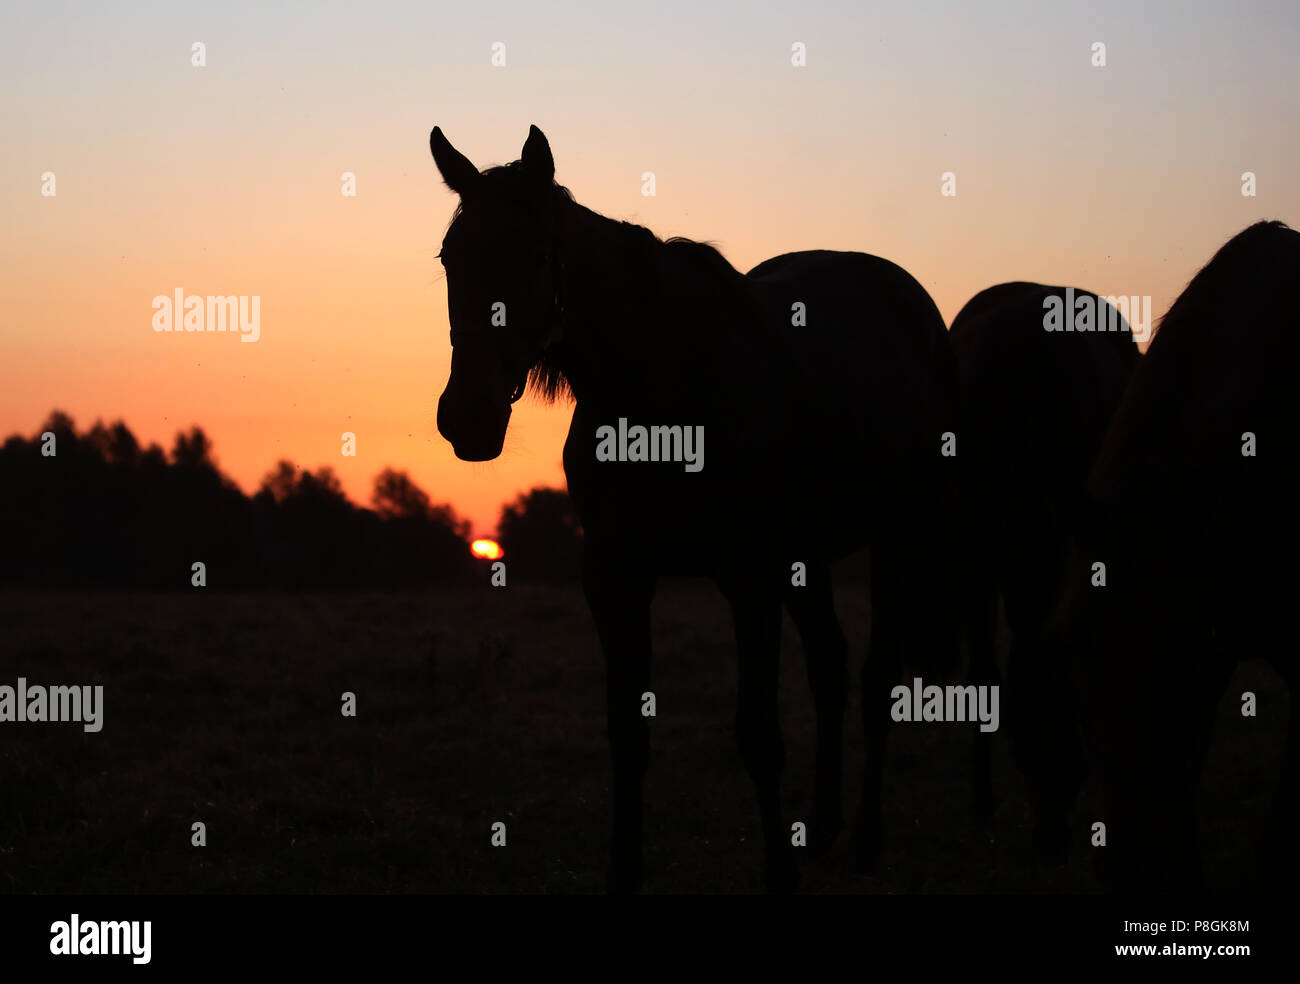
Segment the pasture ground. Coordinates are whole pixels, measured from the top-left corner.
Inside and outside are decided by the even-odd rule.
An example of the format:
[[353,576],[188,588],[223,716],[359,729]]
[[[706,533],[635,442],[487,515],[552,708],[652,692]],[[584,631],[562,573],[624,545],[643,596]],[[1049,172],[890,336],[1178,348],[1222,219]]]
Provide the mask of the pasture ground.
[[[522,586],[395,595],[262,594],[7,593],[0,597],[0,683],[105,685],[104,729],[93,735],[72,724],[0,724],[0,893],[132,893],[568,893],[601,891],[608,832],[603,670],[591,622],[578,588]],[[756,891],[759,835],[751,785],[737,758],[732,729],[735,670],[729,615],[720,595],[703,582],[665,582],[655,603],[655,748],[647,790],[648,892],[732,893]],[[1064,868],[1035,872],[1028,860],[1028,807],[1002,742],[996,765],[1001,804],[992,827],[981,833],[968,822],[968,726],[900,725],[894,730],[887,785],[888,851],[878,878],[847,874],[842,843],[825,861],[805,864],[803,891],[818,893],[1084,893],[1097,891],[1088,844],[1089,798],[1076,822],[1076,847]],[[1203,840],[1211,889],[1257,890],[1287,712],[1285,689],[1267,667],[1252,662],[1241,667],[1226,696],[1203,790]],[[811,806],[813,716],[798,638],[787,617],[782,658],[787,820],[799,819]],[[839,589],[839,610],[852,647],[854,690],[870,607],[860,584]],[[855,805],[861,742],[854,694],[847,719],[848,802]],[[1259,694],[1259,717],[1243,720],[1238,709],[1245,688]],[[491,848],[488,828],[505,821],[509,847]],[[206,822],[208,846],[191,848],[191,823]],[[358,717],[340,716],[342,692],[357,694]]]

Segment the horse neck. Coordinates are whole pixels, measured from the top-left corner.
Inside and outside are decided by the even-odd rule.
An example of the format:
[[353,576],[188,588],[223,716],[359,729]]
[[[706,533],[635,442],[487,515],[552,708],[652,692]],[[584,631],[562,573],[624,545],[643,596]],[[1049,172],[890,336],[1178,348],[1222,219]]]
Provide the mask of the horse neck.
[[557,361],[579,403],[613,408],[640,405],[663,406],[675,401],[674,395],[699,389],[686,380],[686,374],[706,375],[696,344],[685,352],[682,342],[701,333],[722,331],[708,312],[698,311],[698,297],[681,297],[683,265],[690,262],[643,228],[610,219],[572,202],[557,228],[562,245],[559,251],[564,279],[564,343]]
[[635,383],[640,371],[635,359],[636,339],[645,319],[645,312],[637,309],[632,301],[656,271],[637,261],[628,227],[572,202],[557,225],[563,313],[563,345],[556,358],[577,400],[588,403],[602,401],[613,387]]

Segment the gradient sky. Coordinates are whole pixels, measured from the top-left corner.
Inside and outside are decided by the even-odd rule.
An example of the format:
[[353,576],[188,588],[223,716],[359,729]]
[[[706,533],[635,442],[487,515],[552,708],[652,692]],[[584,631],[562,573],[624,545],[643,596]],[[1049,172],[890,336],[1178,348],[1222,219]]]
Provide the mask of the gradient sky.
[[[976,291],[1015,278],[1078,285],[1106,294],[1150,294],[1157,318],[1222,241],[1260,217],[1300,224],[1300,4],[1285,2],[1088,2],[1050,10],[1042,2],[774,3],[541,3],[499,0],[491,4],[382,3],[208,4],[7,4],[0,38],[1,210],[0,434],[33,434],[52,407],[69,411],[81,426],[122,417],[141,439],[169,446],[177,429],[198,423],[210,434],[220,466],[250,492],[281,456],[305,467],[333,466],[353,499],[368,504],[373,476],[387,465],[407,469],[421,486],[490,533],[502,503],[533,484],[564,485],[559,460],[570,408],[518,403],[503,457],[492,463],[460,463],[435,428],[435,406],[450,367],[445,285],[435,255],[456,200],[438,181],[426,144],[435,123],[480,167],[516,159],[531,122],[548,133],[560,180],[592,209],[670,234],[714,241],[742,271],[771,255],[803,248],[862,250],[900,262],[931,292],[948,321]],[[261,340],[153,332],[151,299],[179,287],[192,294],[261,295]],[[356,172],[357,198],[341,196],[341,172]],[[942,172],[957,174],[957,197],[940,197]],[[1258,197],[1241,196],[1241,173],[1256,172]],[[342,432],[357,433],[358,457],[341,456]],[[641,172],[656,172],[657,197],[641,196]],[[1090,65],[1092,42],[1107,44],[1107,67]],[[56,173],[57,198],[40,196],[44,171]],[[206,43],[207,67],[191,66],[192,42]],[[790,65],[794,41],[807,44],[807,67]],[[506,67],[489,64],[494,41],[506,43]]]

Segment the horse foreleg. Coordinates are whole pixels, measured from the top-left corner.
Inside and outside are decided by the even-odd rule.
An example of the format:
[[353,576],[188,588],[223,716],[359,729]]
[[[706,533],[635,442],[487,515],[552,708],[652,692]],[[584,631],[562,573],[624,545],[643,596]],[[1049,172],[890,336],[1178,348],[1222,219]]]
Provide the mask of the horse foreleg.
[[588,554],[584,562],[584,590],[598,633],[606,665],[607,713],[608,735],[612,759],[612,841],[607,883],[608,891],[618,893],[633,892],[641,886],[644,876],[643,849],[643,786],[649,758],[649,725],[642,713],[643,695],[649,690],[651,674],[650,603],[654,588],[653,578],[622,568],[615,574]]

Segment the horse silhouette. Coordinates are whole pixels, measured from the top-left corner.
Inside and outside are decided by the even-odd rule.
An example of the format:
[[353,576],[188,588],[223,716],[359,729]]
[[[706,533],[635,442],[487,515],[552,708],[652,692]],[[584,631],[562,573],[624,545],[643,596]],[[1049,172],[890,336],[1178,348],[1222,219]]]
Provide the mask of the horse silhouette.
[[1288,684],[1292,697],[1284,773],[1279,793],[1280,829],[1275,869],[1289,891],[1296,873],[1297,722],[1294,707],[1297,677],[1294,613],[1297,585],[1296,461],[1300,459],[1300,408],[1293,373],[1300,360],[1300,321],[1293,292],[1300,279],[1300,235],[1279,222],[1260,222],[1235,236],[1200,270],[1168,311],[1123,396],[1089,480],[1090,506],[1078,540],[1063,627],[1071,649],[1087,746],[1099,774],[1107,824],[1106,871],[1119,891],[1189,891],[1201,885],[1195,799],[1218,705],[1237,660],[1266,657]]
[[[956,651],[952,461],[941,457],[942,434],[955,428],[955,366],[942,317],[924,289],[896,264],[866,254],[817,251],[779,255],[742,276],[710,245],[682,239],[662,240],[643,227],[606,218],[580,205],[555,181],[552,153],[543,132],[532,126],[518,161],[480,173],[435,127],[429,140],[438,171],[461,200],[442,243],[453,348],[450,378],[438,404],[438,429],[463,460],[489,460],[501,452],[513,404],[529,385],[549,400],[570,393],[576,402],[563,456],[568,488],[583,526],[583,585],[606,662],[608,729],[613,768],[610,891],[634,891],[643,881],[643,783],[651,744],[642,699],[651,689],[650,607],[658,575],[707,575],[719,585],[731,608],[738,650],[737,739],[741,758],[755,785],[765,844],[764,885],[790,891],[798,882],[790,829],[782,822],[779,789],[784,753],[777,703],[781,605],[787,606],[803,640],[817,718],[815,795],[807,845],[825,850],[841,827],[842,722],[846,701],[846,643],[835,613],[829,565],[867,542],[872,550],[871,644],[862,679],[866,753],[863,799],[855,825],[855,852],[871,860],[880,842],[880,790],[892,688],[905,665],[951,665]],[[672,453],[635,454],[623,434],[637,427],[660,427],[658,451],[672,452],[669,427],[699,435],[700,469],[690,470]]]
[[[1082,753],[1067,731],[1071,717],[1052,701],[1065,685],[1064,670],[1043,638],[1066,582],[1069,537],[1085,493],[1088,475],[1139,354],[1126,319],[1101,297],[1081,289],[1017,282],[990,287],[973,297],[957,315],[949,329],[960,376],[963,545],[965,588],[965,629],[972,682],[984,686],[1003,685],[995,656],[999,597],[1011,632],[1005,719],[1012,752],[1035,800],[1035,854],[1058,860],[1068,847],[1068,813],[1083,775]],[[995,808],[991,754],[994,734],[975,730],[973,752],[973,809],[978,818],[987,820]],[[1076,312],[1088,311],[1087,330],[1073,331]],[[1048,330],[1051,308],[1064,315],[1054,327],[1068,330]]]

